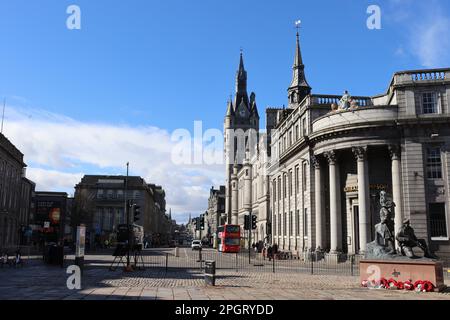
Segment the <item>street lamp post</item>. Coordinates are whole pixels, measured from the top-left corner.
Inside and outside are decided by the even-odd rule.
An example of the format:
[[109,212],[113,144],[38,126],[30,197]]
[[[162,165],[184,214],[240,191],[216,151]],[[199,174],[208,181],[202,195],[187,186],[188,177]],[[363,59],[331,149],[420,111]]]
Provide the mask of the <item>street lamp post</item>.
[[127,197],[128,195],[128,185],[129,167],[129,163],[128,161],[126,165],[127,167],[127,172],[125,182],[125,213],[126,217],[128,234],[127,249],[127,271],[130,267],[130,235],[131,237],[129,210],[129,206]]
[[249,259],[249,264],[251,264],[251,241],[252,223],[252,213],[253,212],[249,211],[248,218],[248,241]]

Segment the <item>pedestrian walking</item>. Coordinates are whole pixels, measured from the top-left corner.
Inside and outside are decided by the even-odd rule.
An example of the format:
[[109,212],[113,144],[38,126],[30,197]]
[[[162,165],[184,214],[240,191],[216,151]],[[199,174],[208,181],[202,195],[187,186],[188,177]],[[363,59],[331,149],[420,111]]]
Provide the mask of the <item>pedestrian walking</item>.
[[273,247],[271,246],[269,246],[267,250],[267,255],[269,259],[269,261],[271,261],[273,257]]

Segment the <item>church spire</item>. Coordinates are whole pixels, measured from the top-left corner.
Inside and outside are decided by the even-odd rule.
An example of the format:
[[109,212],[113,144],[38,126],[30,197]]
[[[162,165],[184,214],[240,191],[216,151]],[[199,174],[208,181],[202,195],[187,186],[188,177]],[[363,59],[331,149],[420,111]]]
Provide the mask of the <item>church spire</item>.
[[247,73],[244,66],[244,62],[242,49],[241,48],[240,59],[239,68],[237,72],[236,79],[236,94],[234,106],[239,106],[243,99],[245,101],[244,102],[248,109],[248,103],[247,82]]
[[235,112],[234,113],[234,108],[231,97],[227,104],[227,108],[226,117],[230,117],[234,116]]
[[[296,49],[294,62],[293,69],[293,75],[291,84],[288,90],[289,94],[289,104],[298,103],[302,101],[307,95],[311,93],[311,88],[307,82],[305,74],[305,68],[302,57],[300,45],[300,38],[298,30],[295,38],[297,38],[296,45]],[[299,23],[298,26],[299,29]]]
[[301,53],[299,36],[299,32],[297,30],[296,39],[297,37],[296,51],[294,63],[293,69],[301,67],[305,68],[304,67]]

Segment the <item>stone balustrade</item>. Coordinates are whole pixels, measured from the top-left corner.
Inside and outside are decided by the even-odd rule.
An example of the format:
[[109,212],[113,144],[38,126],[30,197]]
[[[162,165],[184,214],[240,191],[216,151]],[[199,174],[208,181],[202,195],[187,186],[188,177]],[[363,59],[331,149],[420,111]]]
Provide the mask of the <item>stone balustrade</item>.
[[450,69],[440,69],[422,70],[418,70],[395,73],[394,77],[394,84],[397,85],[412,83],[423,82],[450,81]]
[[[312,99],[313,100],[309,102],[313,105],[330,105],[334,103],[335,104],[339,105],[342,96],[334,95],[312,95],[311,97]],[[373,105],[372,101],[373,100],[369,97],[352,96],[352,99],[357,101],[358,105],[359,106],[364,107]]]

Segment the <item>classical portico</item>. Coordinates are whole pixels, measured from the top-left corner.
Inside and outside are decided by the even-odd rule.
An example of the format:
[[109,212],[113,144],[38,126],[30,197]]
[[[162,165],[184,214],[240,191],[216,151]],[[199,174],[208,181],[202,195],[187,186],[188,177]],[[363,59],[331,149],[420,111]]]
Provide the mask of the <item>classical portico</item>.
[[[375,144],[371,147],[369,143],[340,149],[338,144],[334,144],[335,148],[316,152],[310,160],[314,168],[315,186],[314,190],[316,251],[322,251],[327,248],[330,254],[351,253],[363,255],[366,251],[367,244],[373,240],[374,226],[377,222],[378,195],[380,190],[386,190],[396,204],[395,213],[395,227],[397,231],[401,226],[403,215],[402,209],[401,170],[401,150],[397,143]],[[370,151],[377,154],[383,154],[384,161],[373,160],[369,162]],[[326,220],[329,224],[329,235],[324,235]],[[378,173],[386,170],[392,168],[392,172],[384,172],[384,176],[379,177]],[[323,206],[326,202],[329,206]],[[329,239],[328,243],[324,239]]]

